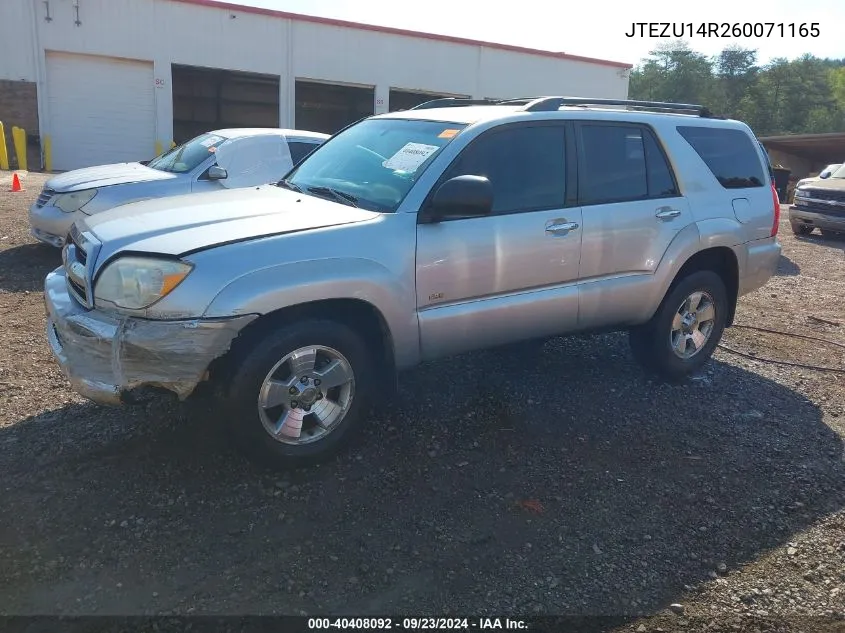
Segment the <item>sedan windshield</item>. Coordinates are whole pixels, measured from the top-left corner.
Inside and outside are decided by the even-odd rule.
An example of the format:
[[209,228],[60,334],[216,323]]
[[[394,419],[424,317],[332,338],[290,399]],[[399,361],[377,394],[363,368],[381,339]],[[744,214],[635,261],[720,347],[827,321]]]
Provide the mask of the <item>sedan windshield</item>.
[[442,149],[464,128],[465,124],[403,119],[367,119],[347,129],[331,139],[312,153],[278,185],[305,193],[331,199],[340,203],[380,212],[395,212],[413,185]]
[[175,147],[154,159],[147,164],[148,167],[162,171],[174,173],[183,173],[190,172],[202,163],[223,144],[229,139],[218,135],[207,133],[194,138],[181,145]]
[[832,173],[831,178],[845,179],[845,164],[844,164],[840,166]]

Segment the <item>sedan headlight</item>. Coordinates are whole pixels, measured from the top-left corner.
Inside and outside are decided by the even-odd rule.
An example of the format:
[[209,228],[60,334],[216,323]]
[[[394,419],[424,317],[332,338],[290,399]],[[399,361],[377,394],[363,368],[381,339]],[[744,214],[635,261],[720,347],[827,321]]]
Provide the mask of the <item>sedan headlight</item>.
[[53,199],[52,205],[67,213],[72,213],[79,210],[94,198],[97,193],[97,189],[84,190],[61,194],[56,195]]
[[169,294],[184,280],[194,267],[182,261],[148,257],[127,256],[118,259],[107,265],[98,278],[95,287],[95,302],[99,305],[107,303],[119,308],[135,310],[146,308]]

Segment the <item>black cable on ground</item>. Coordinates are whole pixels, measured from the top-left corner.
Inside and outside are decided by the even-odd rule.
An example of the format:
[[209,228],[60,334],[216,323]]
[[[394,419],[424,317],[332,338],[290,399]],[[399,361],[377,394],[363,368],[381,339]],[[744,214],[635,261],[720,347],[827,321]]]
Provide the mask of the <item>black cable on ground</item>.
[[733,354],[753,360],[765,363],[798,368],[817,371],[845,374],[845,369],[818,366],[782,361],[755,356],[726,346],[720,343],[718,347],[723,350]]
[[[816,371],[845,374],[845,369],[840,368],[824,367],[818,366],[771,359],[755,356],[751,354],[737,350],[720,343],[718,347],[730,353],[752,360],[772,364]],[[771,329],[739,324],[735,324],[731,327],[737,328],[753,330],[790,337],[804,339],[835,346],[845,349],[845,344],[840,343],[816,337]]]
[[840,347],[845,349],[845,344],[840,343],[817,337],[794,333],[747,325],[735,324],[730,327],[735,328],[746,329],[781,335],[785,336],[805,339]]

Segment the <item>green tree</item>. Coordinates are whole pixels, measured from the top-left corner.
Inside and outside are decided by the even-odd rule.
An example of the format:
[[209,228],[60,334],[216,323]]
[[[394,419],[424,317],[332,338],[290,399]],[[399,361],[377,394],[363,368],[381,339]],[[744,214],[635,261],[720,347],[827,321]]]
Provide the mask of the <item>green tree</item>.
[[719,114],[745,121],[760,135],[795,133],[817,133],[845,131],[845,60],[821,59],[808,54],[794,60],[776,59],[761,67],[757,64],[757,51],[737,47],[728,47],[711,59],[691,50],[685,42],[674,42],[658,47],[632,71],[629,90],[632,99],[703,103]]
[[724,49],[715,59],[715,67],[718,74],[716,92],[718,102],[713,104],[713,108],[719,112],[726,113],[739,113],[741,101],[757,80],[758,69],[756,65],[757,59],[757,51],[734,46]]
[[689,45],[682,41],[677,41],[662,45],[652,51],[641,67],[635,69],[631,77],[629,92],[634,99],[700,103],[706,102],[712,93],[713,85],[712,63],[705,56],[690,49]]
[[829,69],[829,80],[831,87],[832,95],[839,109],[845,110],[845,66],[840,66]]

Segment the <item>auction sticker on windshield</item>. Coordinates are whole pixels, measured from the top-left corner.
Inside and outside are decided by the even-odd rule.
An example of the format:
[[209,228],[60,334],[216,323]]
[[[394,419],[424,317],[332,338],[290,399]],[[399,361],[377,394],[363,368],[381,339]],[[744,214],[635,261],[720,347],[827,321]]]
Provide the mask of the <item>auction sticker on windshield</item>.
[[441,148],[438,146],[409,142],[400,149],[391,157],[381,164],[386,168],[398,171],[413,172],[431,155]]
[[216,136],[210,136],[210,137],[202,141],[201,140],[201,144],[206,147],[210,147],[218,143],[223,140],[222,137]]

